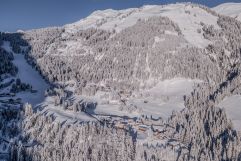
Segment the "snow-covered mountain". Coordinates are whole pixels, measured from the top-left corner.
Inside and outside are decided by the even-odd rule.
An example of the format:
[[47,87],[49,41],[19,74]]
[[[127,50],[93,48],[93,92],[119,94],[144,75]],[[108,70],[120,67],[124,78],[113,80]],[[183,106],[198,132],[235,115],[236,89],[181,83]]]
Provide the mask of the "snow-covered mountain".
[[230,17],[223,16],[204,6],[188,3],[176,3],[178,4],[144,6],[140,8],[134,8],[122,10],[112,10],[96,11],[89,16],[77,22],[60,27],[53,27],[14,33],[0,33],[0,56],[4,61],[0,61],[0,107],[2,108],[0,122],[0,159],[2,155],[11,160],[67,160],[73,161],[80,160],[94,160],[98,161],[115,160],[136,160],[140,161],[157,160],[240,160],[240,115],[236,106],[240,103],[241,85],[241,23]]
[[213,8],[213,10],[220,14],[221,14],[232,17],[240,21],[241,21],[241,3],[226,3],[219,5]]
[[[80,30],[89,28],[94,27],[100,29],[112,31],[113,30],[119,32],[124,29],[132,26],[136,24],[139,19],[147,19],[151,17],[158,17],[156,16],[168,17],[172,21],[178,25],[182,33],[187,41],[191,44],[198,47],[204,47],[208,44],[208,40],[204,39],[202,33],[198,33],[197,30],[202,28],[200,21],[208,25],[212,25],[218,29],[217,21],[218,17],[212,14],[197,6],[193,6],[186,4],[170,4],[172,5],[160,6],[154,6],[156,5],[148,6],[144,6],[140,8],[134,8],[123,10],[118,10],[120,11],[110,9],[102,11],[96,11],[89,16],[84,19],[72,24],[65,26],[66,32],[74,33]],[[170,33],[173,34],[178,34],[176,33]]]

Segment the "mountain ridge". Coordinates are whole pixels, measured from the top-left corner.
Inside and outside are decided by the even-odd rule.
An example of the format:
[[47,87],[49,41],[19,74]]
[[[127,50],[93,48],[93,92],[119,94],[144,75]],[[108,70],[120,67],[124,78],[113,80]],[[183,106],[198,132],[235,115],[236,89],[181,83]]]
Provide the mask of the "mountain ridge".
[[228,16],[232,17],[240,21],[241,21],[241,3],[223,3],[225,4],[221,4],[213,8],[212,9],[218,13]]

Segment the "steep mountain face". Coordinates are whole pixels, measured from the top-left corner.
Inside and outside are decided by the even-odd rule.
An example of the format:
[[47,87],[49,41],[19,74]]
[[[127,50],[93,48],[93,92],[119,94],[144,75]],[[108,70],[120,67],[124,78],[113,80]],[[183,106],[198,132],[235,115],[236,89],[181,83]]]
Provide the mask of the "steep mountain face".
[[[7,67],[0,70],[1,77],[1,107],[8,107],[1,111],[0,128],[0,149],[9,160],[103,160],[146,160],[239,160],[241,155],[240,146],[240,129],[232,121],[237,122],[237,117],[226,113],[229,107],[229,98],[239,98],[241,91],[240,83],[241,77],[241,23],[234,18],[223,16],[208,8],[200,5],[180,3],[161,6],[146,6],[118,11],[112,10],[97,11],[78,22],[61,27],[57,27],[34,30],[13,34],[1,33],[0,46],[1,55],[5,61],[1,62],[0,66]],[[48,84],[40,83],[41,88],[36,87],[37,80],[33,81],[31,88],[19,68],[17,52],[24,54],[26,61],[39,72]],[[37,88],[37,96],[45,96],[38,105],[31,99],[22,96],[22,91],[34,93]],[[16,103],[17,97],[21,97],[22,103]],[[34,106],[21,104],[30,101]],[[13,97],[11,101],[8,93],[12,93]],[[13,82],[8,82],[9,78],[14,78]],[[51,86],[43,93],[47,86]]]
[[240,21],[241,21],[241,3],[225,3],[223,4],[222,4],[213,8],[213,10],[220,14],[232,17]]
[[[217,67],[210,61],[204,49],[212,42],[204,38],[202,29],[205,26],[213,26],[214,29],[218,29],[217,21],[218,17],[197,6],[182,4],[175,5],[161,6],[148,6],[138,9],[131,9],[119,11],[113,11],[111,10],[95,12],[85,19],[73,24],[67,25],[62,28],[54,28],[32,31],[26,33],[26,38],[30,40],[32,48],[30,56],[35,63],[40,67],[40,71],[47,76],[50,81],[67,81],[74,78],[77,81],[85,81],[89,83],[102,84],[112,84],[124,86],[135,88],[146,85],[147,80],[172,78],[175,76],[184,76],[192,78],[196,78],[205,79],[207,72],[210,72],[208,78],[212,77],[212,71],[206,71],[210,69],[216,70]],[[200,68],[198,72],[191,73],[196,70],[192,68]],[[199,58],[199,60],[190,62],[189,60]],[[62,71],[52,72],[53,68]],[[196,61],[207,62],[205,65]],[[42,46],[42,40],[46,46]],[[182,64],[189,64],[183,67]],[[61,68],[56,68],[60,64]],[[195,51],[195,56],[192,51]],[[189,20],[184,22],[187,18]]]

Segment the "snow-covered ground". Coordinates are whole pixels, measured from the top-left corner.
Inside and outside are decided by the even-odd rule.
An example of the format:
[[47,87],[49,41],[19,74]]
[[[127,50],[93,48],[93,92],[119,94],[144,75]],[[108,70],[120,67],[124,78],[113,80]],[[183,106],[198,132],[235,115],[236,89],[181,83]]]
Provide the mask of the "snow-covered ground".
[[69,24],[65,26],[66,32],[74,33],[82,29],[93,27],[102,29],[107,30],[111,30],[115,29],[118,32],[126,28],[134,25],[140,19],[146,19],[150,17],[165,16],[171,19],[175,23],[177,23],[181,30],[186,40],[192,45],[199,47],[206,47],[210,42],[204,38],[202,33],[198,33],[197,30],[202,28],[200,21],[208,25],[212,25],[216,28],[219,28],[217,24],[217,17],[214,16],[201,8],[192,6],[188,4],[172,4],[163,6],[159,5],[144,6],[141,8],[133,8],[122,10],[115,10],[109,9],[101,11],[95,11],[89,16],[73,24]]
[[218,106],[225,109],[228,119],[231,119],[234,127],[236,130],[241,131],[241,95],[232,95],[234,96],[227,97],[222,101],[220,102]]
[[27,102],[33,104],[31,105],[35,105],[41,103],[44,99],[44,93],[45,91],[49,86],[37,71],[29,65],[26,61],[23,54],[17,54],[13,52],[10,46],[10,43],[5,41],[4,42],[2,47],[6,50],[6,51],[14,53],[14,59],[13,62],[18,69],[18,73],[16,77],[16,78],[20,78],[21,82],[30,84],[33,88],[33,90],[37,90],[37,93],[23,92],[18,93],[16,96],[16,98],[21,98],[23,102]]
[[213,8],[213,10],[220,14],[221,14],[235,18],[240,21],[241,21],[241,3],[226,3],[219,5]]
[[[175,79],[165,80],[160,82],[154,87],[150,89],[143,92],[143,95],[147,97],[146,98],[138,100],[132,100],[141,107],[142,107],[143,111],[143,112],[156,117],[161,117],[165,119],[166,119],[171,115],[172,111],[179,111],[184,108],[184,101],[183,96],[185,95],[189,95],[193,90],[195,84],[197,83],[201,83],[203,81],[199,80],[195,80],[183,78],[173,78]],[[148,103],[143,103],[143,99],[148,101]]]
[[[76,96],[78,95],[73,96],[73,99],[78,100],[83,100],[81,99],[87,100],[90,102],[97,102],[97,107],[91,114],[98,115],[104,115],[116,117],[122,117],[122,118],[126,116],[130,118],[139,117],[143,115],[151,116],[155,118],[159,118],[160,117],[165,120],[170,116],[173,110],[178,111],[182,110],[184,107],[184,103],[183,96],[190,94],[194,87],[195,83],[199,83],[203,82],[199,80],[194,80],[182,78],[176,78],[168,80],[160,81],[157,85],[148,90],[141,91],[138,96],[131,98],[127,99],[127,104],[132,104],[142,111],[137,111],[131,112],[124,110],[120,111],[120,102],[117,100],[104,99],[100,97],[107,93],[103,92],[99,92],[94,96],[90,97],[84,96]],[[46,105],[45,111],[49,114],[53,114],[62,122],[66,120],[71,120],[86,121],[90,121],[94,119],[86,115],[82,112],[75,113],[69,110],[63,110],[63,108],[59,106],[54,106],[54,102],[53,98],[47,97],[43,104],[44,107]],[[102,103],[107,102],[109,103]]]
[[[148,90],[145,90],[141,92],[141,97],[137,96],[136,98],[131,98],[128,100],[130,104],[132,104],[143,110],[140,112],[135,112],[131,113],[127,111],[120,111],[119,108],[120,105],[116,104],[104,104],[98,105],[95,111],[97,113],[101,113],[114,115],[134,117],[138,117],[142,115],[146,115],[155,117],[156,118],[160,117],[164,119],[165,120],[166,119],[171,115],[172,111],[179,111],[183,109],[184,107],[184,103],[183,96],[191,93],[193,89],[195,83],[199,83],[202,81],[198,80],[194,80],[182,78],[176,78],[168,80],[160,81],[157,85],[152,88]],[[97,101],[98,103],[98,98]]]
[[63,107],[59,106],[55,106],[54,103],[54,99],[51,97],[46,97],[46,99],[39,105],[45,108],[42,111],[43,114],[48,115],[53,115],[51,116],[55,117],[56,121],[69,123],[73,123],[77,121],[79,122],[88,121],[95,121],[95,119],[87,115],[83,112],[76,112],[78,113],[68,110],[63,110]]
[[[128,101],[134,105],[135,105],[143,110],[142,112],[136,113],[131,114],[127,112],[125,112],[126,115],[135,116],[139,116],[143,114],[146,115],[151,115],[157,118],[158,117],[162,117],[163,119],[167,119],[171,114],[173,110],[179,111],[183,109],[184,107],[184,103],[183,96],[191,93],[193,89],[195,83],[199,83],[202,81],[198,80],[194,80],[182,78],[175,78],[173,79],[161,81],[155,86],[148,90],[145,90],[141,92],[142,97],[138,98],[138,95],[136,98],[132,98]],[[112,107],[108,107],[112,109],[104,110],[105,111],[113,111],[115,109]],[[102,110],[106,107],[101,107],[103,108],[97,108],[97,110],[95,111]],[[148,103],[144,103],[144,101],[146,102]]]

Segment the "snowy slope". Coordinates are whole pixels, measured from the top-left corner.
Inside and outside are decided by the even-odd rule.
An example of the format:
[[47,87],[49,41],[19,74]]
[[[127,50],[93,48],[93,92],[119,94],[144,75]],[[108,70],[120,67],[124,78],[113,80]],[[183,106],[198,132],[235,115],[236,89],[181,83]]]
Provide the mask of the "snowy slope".
[[14,53],[14,58],[13,62],[18,69],[17,78],[20,78],[21,81],[25,83],[31,84],[34,90],[37,90],[37,93],[21,92],[17,94],[17,97],[20,98],[25,102],[32,103],[30,104],[35,105],[42,102],[44,99],[44,93],[47,88],[48,88],[48,84],[44,81],[40,74],[27,63],[24,57],[25,56],[21,54],[17,54],[12,51],[12,48],[10,47],[10,43],[5,41],[2,46],[6,51]]
[[235,18],[240,21],[241,21],[241,3],[226,3],[222,4],[213,8],[213,10],[220,14],[221,14]]
[[[146,90],[142,92],[143,98],[141,99],[135,99],[131,100],[132,102],[143,109],[143,114],[151,115],[157,117],[162,117],[163,119],[167,119],[171,114],[174,111],[180,111],[185,108],[184,107],[184,102],[183,97],[184,95],[188,95],[193,91],[195,83],[199,83],[203,82],[200,80],[196,80],[184,78],[172,78],[174,79],[170,79],[162,81],[161,81],[155,86],[148,90]],[[144,100],[149,102],[148,103],[144,103],[143,104]]]
[[169,18],[180,27],[182,33],[190,44],[199,47],[203,47],[207,46],[210,42],[204,39],[202,33],[198,33],[197,30],[202,28],[200,21],[208,25],[212,25],[216,28],[218,28],[217,23],[217,17],[200,8],[200,7],[193,6],[189,4],[171,4],[164,6],[156,5],[148,6],[144,6],[140,8],[134,8],[123,10],[114,10],[110,9],[102,11],[97,11],[93,13],[89,16],[75,23],[71,24],[65,26],[66,31],[72,33],[76,32],[80,30],[89,28],[94,27],[101,29],[108,30],[112,31],[114,29],[118,32],[128,27],[132,26],[140,19],[146,19],[150,17],[165,16]]
[[218,106],[225,109],[227,115],[230,120],[232,120],[233,125],[235,129],[241,131],[241,95],[232,95],[234,96],[227,97],[221,102],[220,103]]
[[[139,8],[133,8],[122,10],[115,10],[109,9],[102,11],[95,11],[89,16],[75,23],[66,25],[63,28],[65,29],[61,36],[60,40],[50,44],[47,48],[46,55],[63,57],[64,61],[72,62],[72,58],[81,57],[86,58],[87,60],[93,57],[99,59],[103,57],[105,53],[95,56],[94,47],[86,45],[86,43],[82,38],[77,36],[72,39],[73,35],[78,35],[79,31],[87,29],[91,27],[109,31],[115,30],[118,34],[129,27],[133,27],[137,22],[139,20],[146,20],[152,17],[167,17],[179,27],[183,36],[179,35],[179,31],[170,31],[164,28],[164,35],[153,36],[154,40],[152,47],[156,46],[164,50],[163,53],[166,52],[165,47],[170,48],[171,52],[175,53],[175,39],[178,43],[187,39],[188,46],[193,46],[203,48],[212,42],[204,38],[202,30],[203,26],[201,24],[211,25],[218,29],[217,21],[218,17],[199,7],[191,4],[185,4],[181,3],[179,4],[172,4],[163,6],[159,5],[150,5]],[[159,82],[159,84],[148,91],[142,91],[144,95],[149,95],[148,98],[140,97],[130,99],[129,102],[135,105],[143,110],[143,113],[135,113],[131,114],[126,111],[119,111],[120,104],[116,104],[112,103],[108,104],[103,104],[101,98],[91,98],[98,102],[99,102],[95,112],[114,115],[120,115],[139,116],[142,114],[160,116],[165,119],[169,117],[173,110],[181,111],[184,107],[183,95],[188,95],[193,89],[193,85],[197,80],[190,80],[185,78],[181,79],[176,79]],[[48,113],[56,113],[63,118],[69,118],[71,114],[68,110],[67,115],[63,109],[54,110],[54,103],[46,99],[44,104],[48,104]],[[147,65],[146,69],[147,71],[154,70]],[[85,65],[87,70],[90,63],[88,61]],[[146,61],[148,65],[148,59],[152,57],[147,55]],[[114,59],[109,61],[111,62],[115,60]],[[149,103],[142,103],[146,101]],[[202,32],[198,32],[199,29]],[[114,37],[116,35],[110,35]],[[171,42],[170,46],[169,38]],[[84,117],[83,120],[87,120]]]
[[[135,117],[139,117],[142,115],[153,116],[156,118],[161,117],[164,121],[171,115],[173,111],[180,111],[185,108],[184,103],[183,96],[189,94],[193,89],[195,84],[202,82],[199,80],[195,80],[183,78],[174,78],[169,80],[161,81],[155,86],[148,90],[144,90],[137,94],[142,95],[136,98],[132,98],[128,99],[127,104],[132,104],[142,110],[139,112],[131,112],[123,110],[122,112],[119,108],[121,106],[119,102],[115,100],[114,101],[108,100],[110,99],[105,100],[102,96],[109,93],[100,92],[93,96],[74,96],[74,100],[88,100],[91,102],[97,102],[97,106],[93,113],[97,114],[113,116],[118,116],[122,117],[127,116],[131,118]],[[71,121],[75,120],[82,121],[89,121],[94,119],[87,116],[81,112],[77,113],[67,110],[63,110],[63,108],[59,106],[54,106],[54,100],[48,96],[42,105],[46,106],[45,110],[47,114],[54,114],[57,118],[59,120],[63,121],[67,120],[71,122]],[[106,101],[110,102],[108,103],[102,103]],[[148,101],[145,103],[143,102]]]

